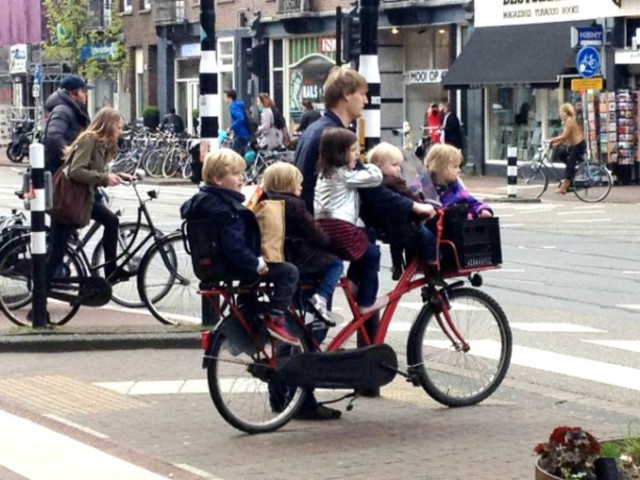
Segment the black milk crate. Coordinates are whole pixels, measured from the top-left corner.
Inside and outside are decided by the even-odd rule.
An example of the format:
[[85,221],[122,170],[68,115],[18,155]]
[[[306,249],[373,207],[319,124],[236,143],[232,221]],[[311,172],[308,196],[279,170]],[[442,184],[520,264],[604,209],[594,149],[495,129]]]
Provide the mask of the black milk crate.
[[[458,219],[444,222],[442,240],[449,240],[455,244],[458,256],[460,268],[469,269],[501,264],[502,260],[499,218]],[[443,264],[455,263],[451,253],[448,248],[443,248],[444,257]]]

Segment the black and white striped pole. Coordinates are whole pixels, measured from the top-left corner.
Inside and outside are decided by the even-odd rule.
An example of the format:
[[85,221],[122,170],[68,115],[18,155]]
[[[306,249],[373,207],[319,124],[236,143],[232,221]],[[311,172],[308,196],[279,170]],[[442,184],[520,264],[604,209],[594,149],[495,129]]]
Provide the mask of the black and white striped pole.
[[[203,162],[206,155],[214,148],[218,148],[218,136],[220,105],[218,91],[218,75],[216,49],[214,0],[201,0],[201,13],[200,17],[201,27],[201,56],[199,70],[200,92],[200,161]],[[202,321],[202,326],[212,326],[218,323],[219,315],[209,298],[201,295]],[[213,301],[219,301],[216,297]]]
[[517,198],[517,183],[518,173],[517,160],[518,148],[514,146],[510,146],[507,150],[507,178],[508,182],[507,187],[507,195],[508,199],[513,199]]
[[34,190],[34,196],[30,201],[31,221],[31,247],[32,269],[32,302],[31,319],[33,328],[43,328],[47,326],[47,316],[45,270],[47,248],[46,243],[45,212],[46,195],[45,190],[44,147],[41,143],[32,143],[29,149],[32,185]]
[[363,112],[365,145],[365,151],[368,151],[380,142],[381,123],[380,100],[381,93],[378,54],[378,40],[377,42],[379,9],[380,0],[361,0],[360,8],[361,52],[359,59],[359,73],[364,76],[368,84],[367,104]]

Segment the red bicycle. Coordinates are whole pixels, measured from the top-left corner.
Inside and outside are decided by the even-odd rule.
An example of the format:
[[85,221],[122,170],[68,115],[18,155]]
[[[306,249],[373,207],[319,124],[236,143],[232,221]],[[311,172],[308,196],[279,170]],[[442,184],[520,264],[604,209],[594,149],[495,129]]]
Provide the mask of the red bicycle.
[[[360,315],[349,280],[343,278],[339,284],[345,295],[353,317],[322,349],[310,325],[305,325],[305,302],[297,302],[289,310],[288,329],[302,338],[300,347],[281,344],[270,337],[259,318],[260,307],[269,294],[268,286],[246,287],[220,279],[203,283],[200,293],[211,301],[222,319],[214,330],[202,332],[203,367],[207,369],[209,391],[215,407],[228,424],[247,433],[273,432],[292,419],[304,401],[307,389],[315,388],[354,389],[354,393],[347,394],[334,401],[353,396],[348,409],[357,396],[356,389],[382,386],[392,381],[398,373],[416,386],[421,386],[434,400],[451,407],[474,405],[489,397],[500,385],[509,367],[512,348],[512,337],[507,319],[500,305],[487,294],[477,289],[483,283],[478,271],[500,268],[501,258],[498,218],[468,220],[446,225],[443,214],[437,221],[442,278],[468,277],[473,287],[464,287],[464,280],[431,282],[425,266],[416,261],[410,262],[393,290],[388,293],[389,298],[376,329],[366,328],[376,312]],[[400,370],[394,349],[384,343],[393,315],[403,295],[420,288],[423,305],[410,330],[406,348],[406,367]],[[208,276],[201,269],[211,267],[216,260],[201,249],[203,243],[189,226],[190,220],[184,227],[196,273],[201,279]],[[359,348],[345,347],[357,331],[366,346]],[[302,285],[301,292],[313,286]]]

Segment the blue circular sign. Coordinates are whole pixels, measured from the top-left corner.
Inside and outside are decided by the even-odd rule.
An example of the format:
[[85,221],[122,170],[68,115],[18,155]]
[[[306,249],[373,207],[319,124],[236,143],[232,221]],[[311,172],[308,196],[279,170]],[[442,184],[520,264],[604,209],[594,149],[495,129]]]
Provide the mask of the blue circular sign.
[[581,77],[586,78],[592,78],[600,72],[600,54],[597,49],[591,46],[584,46],[578,52],[576,58],[576,67]]

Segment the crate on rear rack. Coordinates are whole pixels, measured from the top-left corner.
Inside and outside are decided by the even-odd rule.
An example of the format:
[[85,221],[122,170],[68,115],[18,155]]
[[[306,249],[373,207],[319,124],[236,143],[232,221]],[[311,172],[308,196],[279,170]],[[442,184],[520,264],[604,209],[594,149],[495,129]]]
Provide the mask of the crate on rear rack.
[[[456,219],[444,222],[442,237],[443,242],[441,266],[446,270],[458,268],[465,269],[483,268],[502,264],[501,242],[500,238],[499,219],[492,216],[492,218],[462,219]],[[459,265],[456,264],[455,255],[451,248],[447,248],[450,242],[454,243],[457,253]]]

